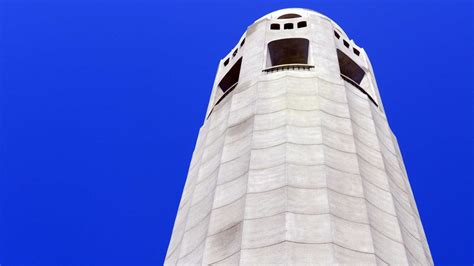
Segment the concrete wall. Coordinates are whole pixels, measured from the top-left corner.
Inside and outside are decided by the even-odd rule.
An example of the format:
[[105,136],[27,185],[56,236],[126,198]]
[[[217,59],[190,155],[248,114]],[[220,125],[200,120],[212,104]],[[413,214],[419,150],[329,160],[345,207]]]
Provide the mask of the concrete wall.
[[[227,66],[221,65],[228,55],[221,61],[216,78],[216,84],[242,55],[243,59],[239,85],[218,104],[214,105],[222,94],[214,84],[207,117],[200,131],[166,257],[165,264],[259,264],[268,263],[296,264],[347,263],[370,264],[433,264],[399,149],[384,113],[369,61],[364,50],[350,43],[361,51],[360,56],[350,55],[367,73],[367,92],[378,102],[378,107],[362,92],[341,78],[336,52],[338,48],[349,54],[334,35],[334,30],[338,30],[343,38],[350,40],[335,23],[318,13],[301,9],[277,11],[262,18],[251,25],[243,36],[245,43],[238,51]],[[266,67],[267,43],[273,40],[295,37],[307,38],[310,42],[310,63],[315,65],[310,71],[289,70],[269,73],[261,71]],[[269,29],[271,23],[287,23],[307,20],[308,27],[300,29],[273,31]],[[300,18],[277,20],[284,13],[300,13]]]

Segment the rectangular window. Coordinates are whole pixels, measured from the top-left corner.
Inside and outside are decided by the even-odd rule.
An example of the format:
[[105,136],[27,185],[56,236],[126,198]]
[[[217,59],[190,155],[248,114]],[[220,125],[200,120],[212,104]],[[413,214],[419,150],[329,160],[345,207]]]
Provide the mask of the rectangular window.
[[350,46],[350,44],[345,40],[343,40],[344,47],[345,45],[348,49]]
[[291,29],[295,28],[294,27],[293,23],[287,23],[285,24],[284,25],[284,29],[286,30]]
[[270,29],[273,30],[279,30],[280,29],[280,25],[278,24],[271,24]]
[[353,49],[354,55],[355,53],[358,57],[360,55],[360,51],[358,49],[354,48]]
[[306,21],[302,21],[297,23],[297,27],[300,28],[307,27],[307,22]]

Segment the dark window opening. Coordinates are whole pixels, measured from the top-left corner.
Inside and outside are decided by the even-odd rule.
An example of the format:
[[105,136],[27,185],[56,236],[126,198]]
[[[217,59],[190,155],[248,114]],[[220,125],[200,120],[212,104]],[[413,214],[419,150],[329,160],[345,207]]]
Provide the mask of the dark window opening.
[[350,46],[350,44],[345,40],[343,40],[344,47],[345,45],[348,49]]
[[354,48],[353,47],[353,51],[358,57],[360,55],[360,51],[358,49]]
[[280,19],[288,19],[301,17],[300,15],[291,13],[290,14],[286,14],[279,17],[277,18]]
[[297,27],[300,28],[307,27],[307,22],[306,21],[302,21],[297,23]]
[[285,30],[289,29],[293,29],[294,27],[293,23],[286,23],[285,25],[284,23],[284,28]]
[[348,56],[346,54],[342,52],[338,49],[337,52],[338,60],[341,74],[350,79],[359,85],[364,77],[365,73],[365,71],[355,62]]
[[282,39],[270,42],[268,46],[269,57],[271,62],[271,66],[283,65],[288,64],[307,64],[308,62],[309,41],[307,39],[299,38],[292,38],[288,39]]
[[238,49],[237,49],[233,52],[232,57],[235,57],[238,51]]
[[240,74],[241,65],[242,61],[241,57],[232,67],[227,73],[221,80],[218,86],[220,87],[220,88],[224,93],[235,86],[238,82]]
[[224,61],[223,65],[224,63],[224,66],[227,66],[229,62],[230,59],[228,58]]
[[273,30],[279,30],[280,29],[280,25],[278,24],[271,24],[270,29]]
[[245,40],[247,39],[244,38],[241,43],[240,46],[241,47],[245,44]]
[[341,38],[340,37],[340,35],[335,31],[334,30],[334,34],[337,39]]

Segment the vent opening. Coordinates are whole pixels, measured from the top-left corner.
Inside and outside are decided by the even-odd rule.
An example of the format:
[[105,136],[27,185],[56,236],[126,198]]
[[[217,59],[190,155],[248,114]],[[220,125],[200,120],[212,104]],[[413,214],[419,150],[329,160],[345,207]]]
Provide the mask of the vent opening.
[[241,67],[242,59],[241,57],[231,68],[221,80],[218,86],[220,87],[220,88],[224,93],[235,86],[238,82],[239,80]]
[[287,64],[308,64],[308,60],[309,40],[302,38],[291,38],[287,39],[282,39],[270,42],[268,45],[269,60],[270,66],[275,66]]
[[280,25],[278,24],[274,24],[276,23],[270,25],[270,27],[271,30],[279,30],[280,29]]
[[285,14],[277,18],[280,19],[285,19],[298,18],[302,16],[297,14],[291,13],[287,14]]
[[337,39],[340,39],[340,35],[335,31],[334,30],[334,34]]

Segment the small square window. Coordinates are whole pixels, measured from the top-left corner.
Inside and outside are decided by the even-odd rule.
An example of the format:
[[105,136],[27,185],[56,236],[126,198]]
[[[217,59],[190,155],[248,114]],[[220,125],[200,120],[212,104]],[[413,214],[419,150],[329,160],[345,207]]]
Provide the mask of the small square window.
[[224,66],[227,66],[229,62],[230,59],[228,58],[224,61],[223,65],[224,63]]
[[337,39],[340,39],[340,35],[335,31],[334,30],[334,34]]
[[280,24],[271,24],[270,29],[273,30],[279,30],[280,28]]
[[355,53],[358,57],[360,55],[360,51],[358,49],[354,48],[353,49],[354,55]]
[[345,40],[343,40],[344,47],[345,45],[348,49],[350,46],[350,44]]
[[307,22],[305,21],[300,21],[302,22],[298,22],[297,25],[298,28],[302,28],[307,27]]
[[293,29],[294,27],[293,23],[286,23],[284,24],[284,28],[285,30],[289,29]]
[[232,55],[232,57],[235,57],[238,51],[238,49],[235,49]]
[[244,38],[241,43],[240,46],[241,48],[245,43],[245,38]]

